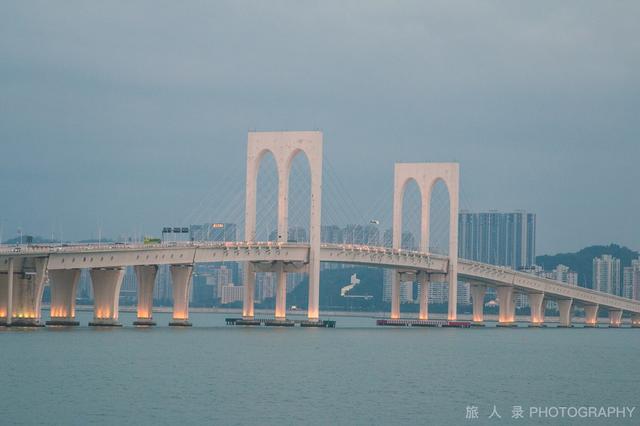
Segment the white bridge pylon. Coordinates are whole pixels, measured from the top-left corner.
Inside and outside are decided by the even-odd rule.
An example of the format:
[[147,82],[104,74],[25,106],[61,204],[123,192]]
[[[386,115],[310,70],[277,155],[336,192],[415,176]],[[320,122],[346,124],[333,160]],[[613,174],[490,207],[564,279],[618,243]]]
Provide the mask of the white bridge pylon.
[[[256,192],[259,167],[264,155],[270,152],[275,160],[278,178],[277,219],[277,241],[286,243],[288,235],[288,202],[289,180],[293,158],[300,153],[304,153],[308,161],[311,177],[310,226],[310,249],[307,269],[309,277],[308,319],[313,320],[319,319],[319,292],[320,270],[322,168],[322,154],[323,134],[318,131],[289,131],[285,132],[248,132],[247,159],[245,227],[245,241],[256,242]],[[254,317],[255,277],[255,265],[247,261],[246,269],[247,273],[243,304],[243,318],[250,319]],[[277,276],[276,303],[275,317],[284,319],[286,312],[286,271],[282,264],[273,266]]]
[[[440,179],[446,185],[449,195],[449,264],[447,274],[449,291],[448,304],[448,320],[456,320],[458,255],[458,214],[459,192],[459,163],[395,163],[394,175],[393,226],[393,249],[400,249],[402,238],[402,211],[404,195],[407,186],[410,181],[415,181],[420,191],[421,201],[420,236],[420,244],[419,251],[427,253],[429,249],[430,200],[434,186]],[[400,277],[402,271],[395,270],[393,275],[392,286],[392,300],[391,319],[398,319],[400,315]],[[420,282],[421,304],[420,319],[427,319],[427,305],[426,298],[429,280],[422,276]]]

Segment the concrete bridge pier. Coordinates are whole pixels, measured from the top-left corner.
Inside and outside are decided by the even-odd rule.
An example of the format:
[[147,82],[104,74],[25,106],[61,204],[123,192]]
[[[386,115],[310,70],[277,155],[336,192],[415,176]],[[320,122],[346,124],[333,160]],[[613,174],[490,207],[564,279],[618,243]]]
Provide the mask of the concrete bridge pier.
[[568,328],[573,327],[572,322],[572,311],[573,299],[559,299],[557,301],[559,312],[559,323],[558,327],[564,328]]
[[[402,271],[394,270],[393,273],[392,284],[391,307],[391,319],[400,319],[401,290],[401,284],[406,282],[413,281],[418,277],[416,271],[408,271],[406,270]],[[426,305],[425,307],[425,314],[426,312]]]
[[471,284],[471,292],[473,307],[473,313],[472,318],[474,325],[480,326],[484,326],[484,317],[483,313],[484,303],[484,298],[486,291],[486,286],[479,284]]
[[418,273],[419,286],[419,320],[428,320],[428,302],[429,280],[429,274],[423,271]]
[[623,311],[618,309],[610,309],[608,310],[609,316],[609,327],[612,328],[617,328],[621,327],[622,321],[622,315]]
[[584,323],[584,327],[598,327],[598,310],[599,306],[596,304],[594,305],[585,305],[584,308],[585,318]]
[[11,326],[43,326],[40,322],[41,316],[41,304],[48,261],[48,258],[32,258],[23,260],[22,268],[23,272],[19,274],[13,274],[13,298],[12,303],[13,317],[11,321]]
[[392,283],[391,306],[391,319],[400,319],[400,295],[401,275],[399,272],[394,270],[393,273]]
[[8,260],[7,272],[6,275],[0,275],[0,325],[6,326],[10,326],[13,318],[13,299],[14,275],[15,261],[13,257]]
[[153,321],[152,311],[153,303],[153,292],[158,269],[158,265],[139,265],[134,267],[137,279],[138,286],[137,291],[138,302],[137,309],[137,318],[133,324],[137,326],[153,326],[157,324]]
[[287,274],[284,268],[284,263],[279,261],[276,265],[276,279],[275,312],[275,319],[282,321],[286,319],[286,290]]
[[50,320],[45,325],[78,326],[79,324],[75,317],[75,306],[77,287],[80,276],[80,269],[68,269],[64,270],[48,270],[51,299]]
[[515,292],[513,287],[509,286],[503,286],[501,287],[497,287],[497,292],[499,304],[499,321],[497,326],[502,327],[516,327],[515,318]]
[[172,291],[174,304],[173,309],[173,314],[172,321],[168,324],[171,326],[191,326],[192,324],[188,321],[189,317],[189,298],[192,270],[194,265],[171,265],[170,267],[172,279]]
[[640,313],[633,313],[631,319],[631,327],[634,328],[640,328]]
[[118,321],[119,297],[121,286],[125,272],[125,267],[109,268],[91,269],[90,272],[94,296],[94,317],[93,321],[89,322],[89,326],[122,326]]
[[544,293],[529,293],[528,296],[531,314],[529,327],[540,327],[544,326],[544,318],[546,303],[544,300]]
[[245,290],[243,296],[243,320],[254,320],[255,290],[255,273],[253,264],[251,262],[247,262],[246,265]]

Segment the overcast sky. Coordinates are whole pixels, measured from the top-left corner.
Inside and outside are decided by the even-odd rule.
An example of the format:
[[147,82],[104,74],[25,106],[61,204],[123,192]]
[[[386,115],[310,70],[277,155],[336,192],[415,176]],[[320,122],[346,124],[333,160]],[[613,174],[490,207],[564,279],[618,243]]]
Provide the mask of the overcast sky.
[[77,2],[4,1],[0,5],[0,223],[4,239],[15,236],[19,227],[28,233],[78,239],[95,235],[98,226],[105,235],[139,232],[154,234],[163,224],[194,220],[209,213],[195,212],[207,196],[218,206],[229,187],[221,182],[244,179],[247,130],[320,129],[324,132],[325,156],[356,205],[371,206],[380,190],[391,186],[394,161],[460,161],[464,207],[473,210],[528,210],[538,214],[538,254],[571,251],[590,244],[616,242],[640,249],[640,24],[639,1],[413,2],[142,1]]

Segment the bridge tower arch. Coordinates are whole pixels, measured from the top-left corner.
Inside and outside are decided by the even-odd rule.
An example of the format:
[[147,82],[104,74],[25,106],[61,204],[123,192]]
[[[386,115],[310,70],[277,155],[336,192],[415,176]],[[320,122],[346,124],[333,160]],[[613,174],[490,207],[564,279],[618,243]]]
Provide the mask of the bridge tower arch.
[[[429,231],[431,194],[436,183],[440,180],[444,183],[449,194],[449,264],[447,273],[449,288],[449,297],[448,316],[449,320],[455,320],[457,316],[456,304],[457,298],[458,228],[459,177],[459,163],[395,163],[394,175],[393,228],[393,248],[401,249],[402,215],[402,210],[404,194],[407,184],[412,180],[417,182],[421,197],[420,240],[420,251],[429,252]],[[399,302],[394,300],[398,297],[398,274],[394,274],[392,286],[392,318],[399,316]]]
[[[323,134],[318,131],[285,131],[281,132],[248,132],[247,159],[245,225],[245,238],[249,243],[256,240],[256,203],[257,179],[261,161],[265,154],[270,152],[275,160],[278,178],[277,227],[277,242],[286,243],[288,232],[288,203],[289,181],[292,161],[299,153],[303,153],[307,159],[311,176],[309,236],[310,240],[310,247],[308,268],[309,282],[308,319],[317,320],[319,316],[319,294],[321,217],[322,167],[322,154]],[[243,317],[250,318],[254,317],[255,271],[250,261],[247,265],[247,273],[243,303]],[[284,279],[284,272],[280,272],[279,282]],[[276,308],[276,316],[284,315]]]

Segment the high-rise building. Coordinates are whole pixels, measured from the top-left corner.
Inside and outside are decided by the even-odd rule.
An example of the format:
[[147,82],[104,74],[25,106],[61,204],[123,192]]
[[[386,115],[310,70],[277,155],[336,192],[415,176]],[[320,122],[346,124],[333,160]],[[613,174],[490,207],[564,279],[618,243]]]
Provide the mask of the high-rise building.
[[[390,302],[392,298],[392,282],[394,270],[390,269],[385,269],[383,273],[383,301]],[[400,303],[413,303],[413,283],[414,282],[410,281],[400,283]]]
[[[300,243],[309,241],[307,232],[305,228],[299,227],[292,227],[288,229],[287,242],[295,243],[300,241]],[[278,241],[278,230],[274,230],[269,233],[269,241]]]
[[196,306],[213,306],[216,296],[216,288],[212,280],[212,276],[206,273],[194,273],[192,277],[191,303],[192,303]]
[[640,259],[632,260],[631,264],[632,272],[632,299],[636,300],[640,300]]
[[275,292],[276,284],[275,280],[276,274],[269,272],[258,272],[255,279],[256,297],[256,302],[261,302],[267,299],[275,297]]
[[[429,282],[428,299],[428,304],[443,304],[448,303],[448,282]],[[457,298],[457,304],[462,305],[467,305],[471,304],[471,296],[469,283],[458,281]],[[417,293],[421,293],[419,289]]]
[[380,245],[380,232],[377,225],[372,224],[362,225],[350,224],[341,230],[342,238],[342,242],[348,244],[371,245],[377,246]]
[[335,225],[322,225],[321,228],[321,240],[323,243],[334,244],[339,244],[343,243],[343,238],[342,229]]
[[121,286],[119,297],[120,303],[127,304],[134,304],[137,300],[137,279],[134,268],[131,266],[125,267],[125,272]]
[[429,286],[428,295],[428,304],[444,304],[448,302],[448,283],[444,282],[430,282]]
[[88,302],[93,301],[93,289],[89,269],[81,269],[78,286],[77,297],[83,302]]
[[623,267],[623,271],[622,297],[633,299],[633,268],[629,266],[630,267]]
[[170,268],[169,265],[159,265],[153,294],[154,304],[167,305],[172,303],[172,292]]
[[578,285],[578,273],[574,271],[571,271],[569,267],[561,264],[558,264],[552,272],[552,279],[571,285],[576,286]]
[[290,242],[299,243],[308,242],[309,240],[307,232],[305,228],[301,227],[291,227],[288,231],[288,237],[287,241]]
[[232,269],[227,266],[223,264],[219,266],[214,267],[212,271],[211,270],[212,281],[215,287],[219,288],[224,285],[233,284],[233,280]]
[[522,211],[506,213],[492,211],[484,213],[478,213],[460,212],[459,217],[458,233],[459,237],[459,256],[465,259],[518,269],[529,267],[535,264],[536,215]]
[[604,255],[593,259],[593,284],[592,289],[616,295],[621,295],[621,277],[620,260],[609,255]]
[[466,282],[458,281],[457,298],[457,303],[461,305],[471,305],[471,299],[470,284]]
[[229,284],[221,287],[221,303],[226,304],[243,300],[244,286],[234,286],[233,284]]
[[640,259],[636,259],[631,261],[631,266],[623,268],[623,278],[622,295],[623,297],[635,300],[640,300]]

